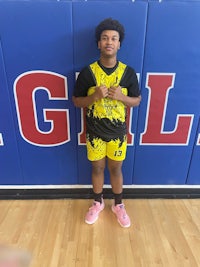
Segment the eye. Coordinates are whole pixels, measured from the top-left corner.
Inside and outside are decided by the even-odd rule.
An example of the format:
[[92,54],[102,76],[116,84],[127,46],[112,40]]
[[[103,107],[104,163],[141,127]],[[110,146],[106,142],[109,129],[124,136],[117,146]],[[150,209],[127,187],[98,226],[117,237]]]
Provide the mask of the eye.
[[113,36],[112,41],[116,42],[120,40],[119,39],[118,37],[114,37]]
[[103,41],[107,41],[109,39],[105,36],[102,36],[101,39]]

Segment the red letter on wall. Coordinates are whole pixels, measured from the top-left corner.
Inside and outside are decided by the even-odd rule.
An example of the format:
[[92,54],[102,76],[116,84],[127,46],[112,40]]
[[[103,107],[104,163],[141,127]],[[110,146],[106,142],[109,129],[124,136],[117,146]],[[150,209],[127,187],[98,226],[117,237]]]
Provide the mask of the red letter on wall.
[[50,122],[51,127],[48,132],[42,131],[39,129],[38,122],[36,105],[35,96],[36,91],[41,90],[45,90],[48,94],[50,100],[68,100],[67,83],[66,77],[52,72],[42,71],[32,71],[24,73],[18,77],[15,81],[14,85],[14,89],[17,113],[20,131],[23,138],[28,142],[35,145],[42,146],[56,146],[67,142],[70,140],[69,121],[69,111],[65,109],[43,109],[44,122]]
[[149,91],[149,96],[147,108],[147,113],[146,117],[145,130],[143,134],[141,134],[140,140],[140,144],[145,145],[188,145],[189,139],[193,118],[194,115],[182,114],[178,114],[177,117],[175,127],[173,131],[164,131],[164,125],[168,98],[169,90],[173,88],[174,84],[175,74],[168,74],[152,73],[148,73],[147,76],[146,86]]

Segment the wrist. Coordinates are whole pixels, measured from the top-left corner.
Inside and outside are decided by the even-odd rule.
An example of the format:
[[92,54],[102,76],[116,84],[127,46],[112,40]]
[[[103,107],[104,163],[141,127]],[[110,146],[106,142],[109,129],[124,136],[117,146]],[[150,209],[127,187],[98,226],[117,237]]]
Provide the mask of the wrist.
[[93,95],[92,93],[92,99],[94,103],[96,101],[99,100],[98,95],[94,93]]

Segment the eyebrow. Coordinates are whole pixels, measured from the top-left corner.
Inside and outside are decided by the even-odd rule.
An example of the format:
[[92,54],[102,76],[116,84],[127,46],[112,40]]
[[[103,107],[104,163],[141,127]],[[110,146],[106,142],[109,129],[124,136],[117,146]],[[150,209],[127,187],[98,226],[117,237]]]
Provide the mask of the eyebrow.
[[[107,34],[102,34],[101,37],[109,37]],[[111,37],[115,37],[119,38],[120,37],[116,34],[112,35]]]

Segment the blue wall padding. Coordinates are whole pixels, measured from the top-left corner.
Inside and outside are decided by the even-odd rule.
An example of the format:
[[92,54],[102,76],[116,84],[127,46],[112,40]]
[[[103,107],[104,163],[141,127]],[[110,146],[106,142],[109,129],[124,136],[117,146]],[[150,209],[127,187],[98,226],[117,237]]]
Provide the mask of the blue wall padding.
[[[200,19],[199,15],[200,9],[200,3],[164,3],[160,4],[153,2],[149,4],[144,65],[143,72],[145,75],[149,72],[158,73],[175,73],[174,87],[169,92],[165,118],[164,123],[164,131],[174,131],[176,120],[178,114],[182,114],[191,116],[191,132],[188,133],[188,145],[183,145],[168,144],[166,145],[142,145],[137,143],[133,183],[140,184],[185,184],[190,167],[191,160],[196,162],[195,157],[193,160],[193,148],[196,141],[196,133],[198,124],[200,109],[199,101],[200,95],[199,85],[200,81],[199,71],[200,67],[200,52],[199,50],[200,40],[197,34],[200,23]],[[146,77],[143,75],[143,100],[141,104],[138,123],[138,133],[144,132],[147,109],[147,104],[149,93],[145,87]],[[155,102],[154,107],[159,103]],[[183,134],[183,129],[179,135]],[[192,115],[194,117],[192,122]]]

